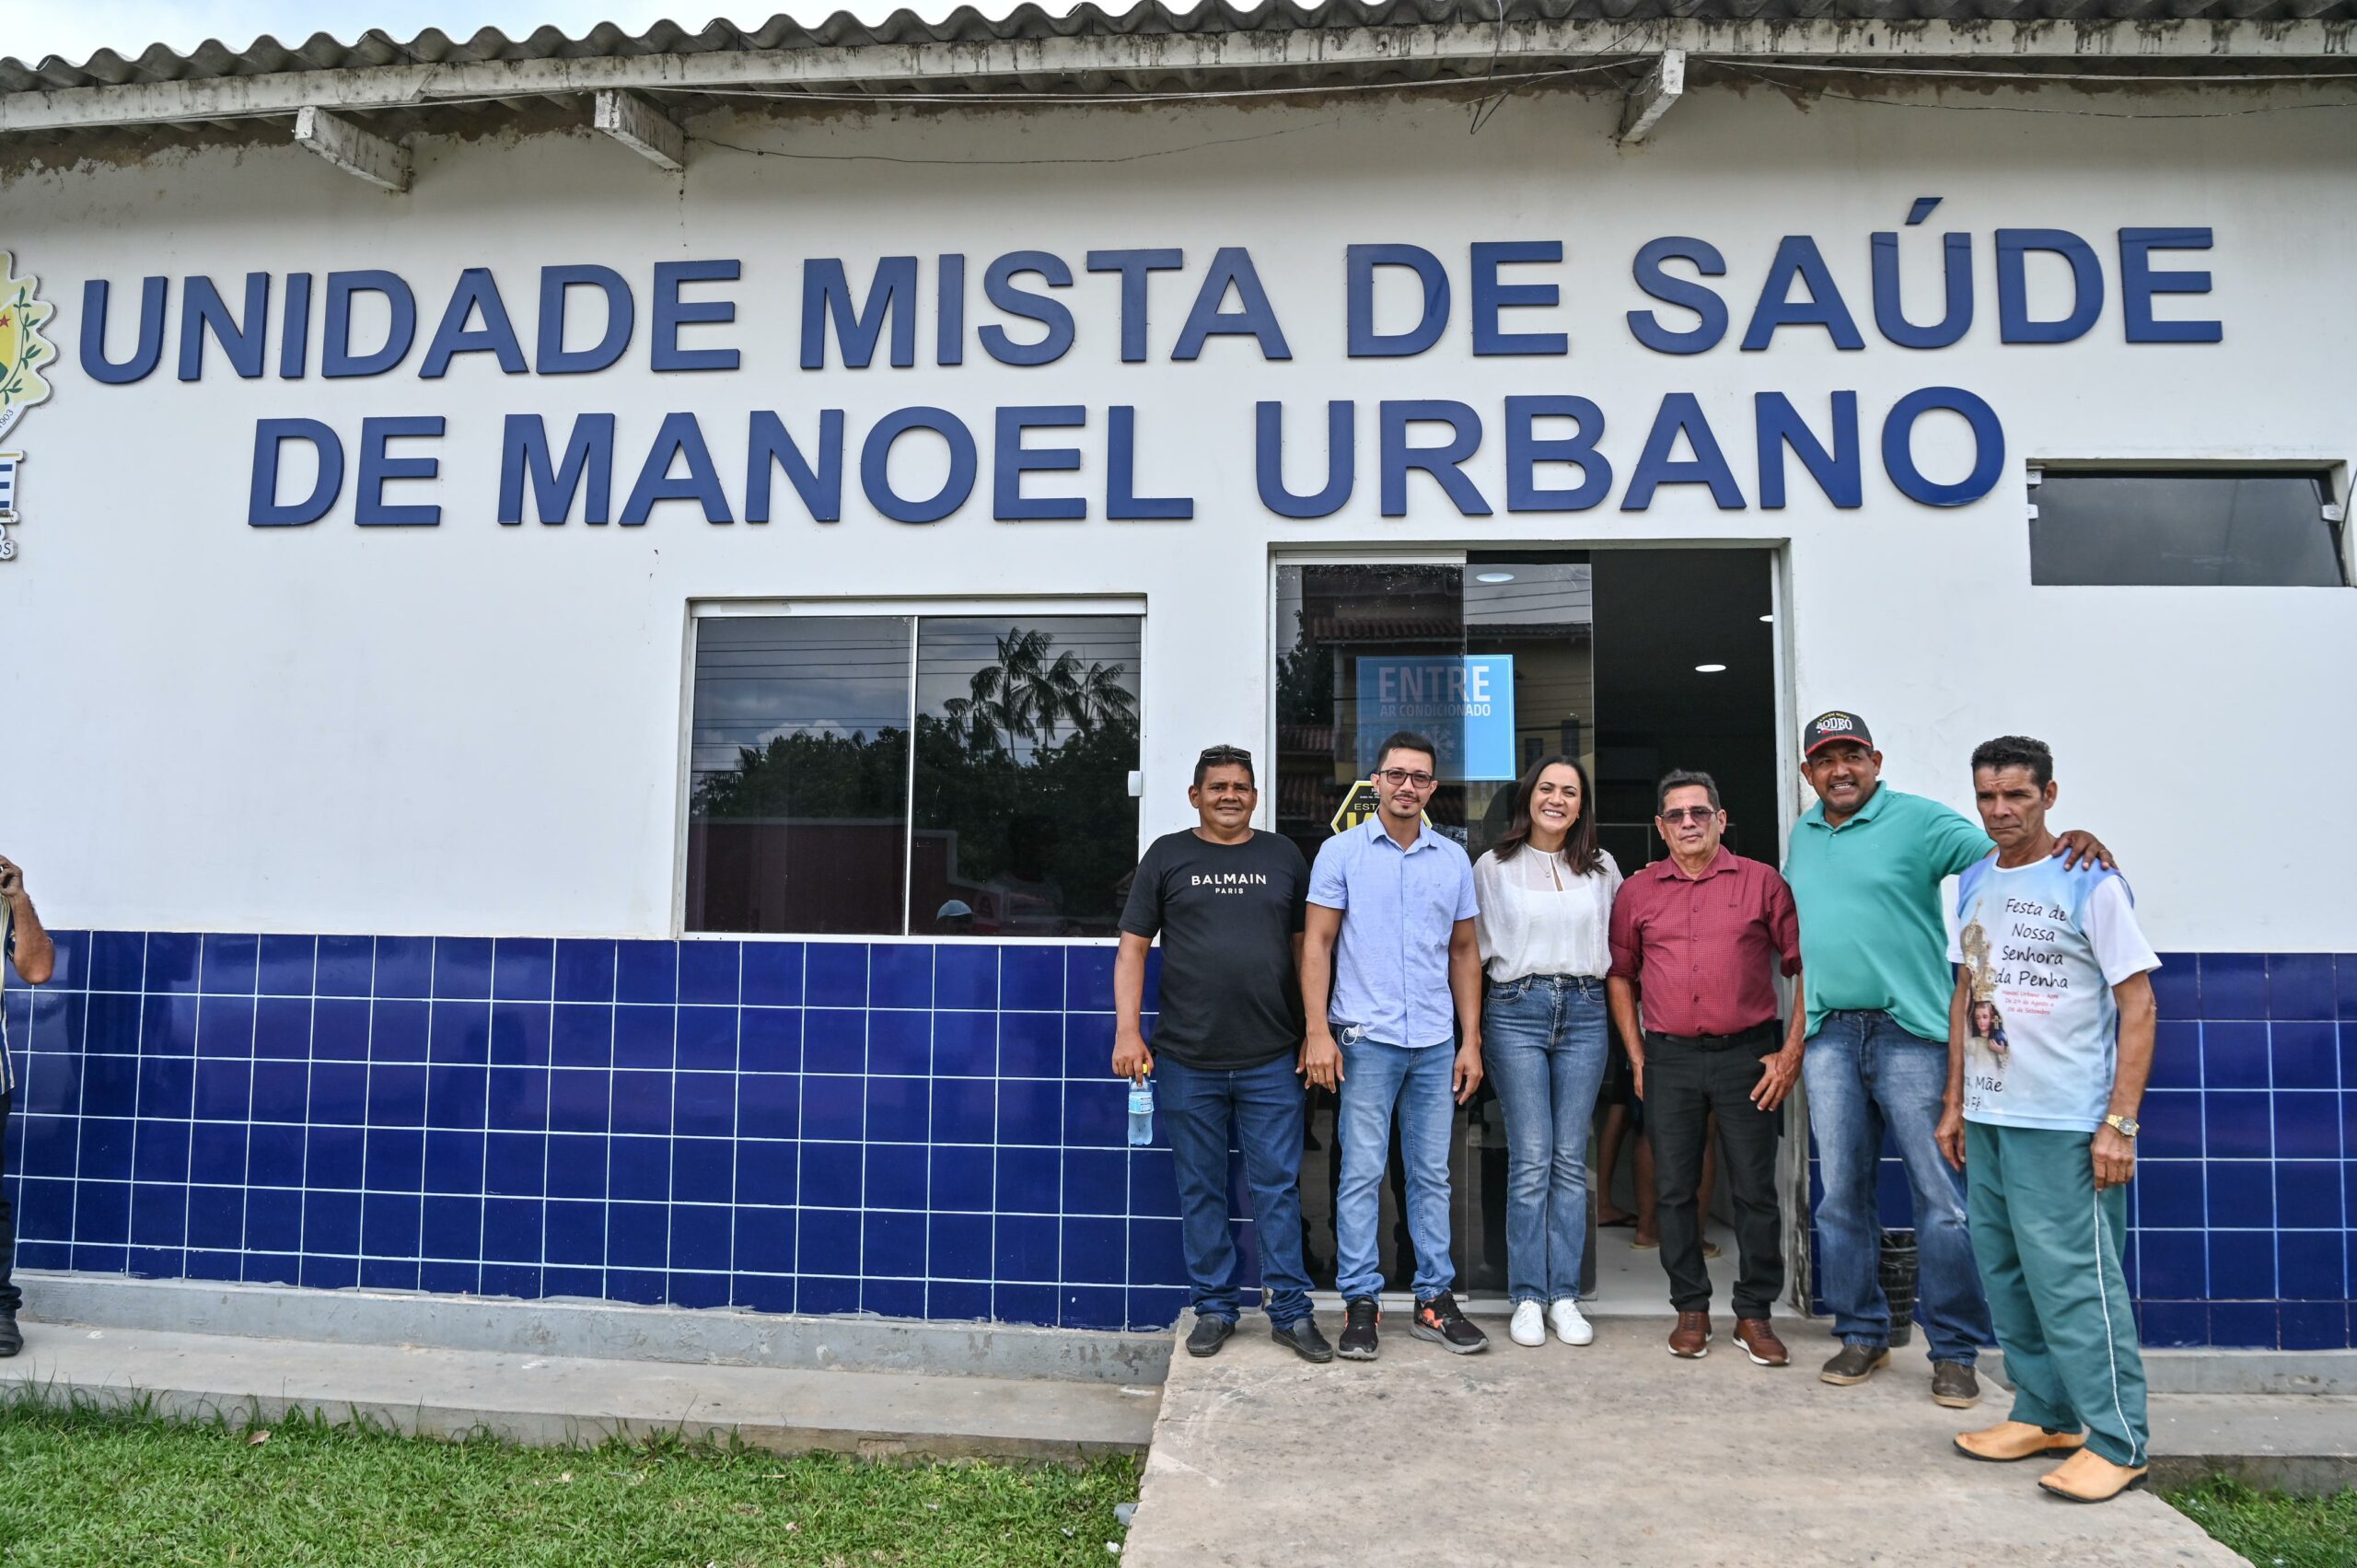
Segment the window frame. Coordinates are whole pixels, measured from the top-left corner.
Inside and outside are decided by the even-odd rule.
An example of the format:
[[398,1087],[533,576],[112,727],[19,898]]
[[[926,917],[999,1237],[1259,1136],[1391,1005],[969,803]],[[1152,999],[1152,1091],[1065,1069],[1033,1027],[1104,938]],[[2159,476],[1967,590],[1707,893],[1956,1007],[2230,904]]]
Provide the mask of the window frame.
[[[1151,745],[1146,672],[1153,655],[1147,595],[1129,593],[1072,595],[710,597],[687,599],[682,621],[673,772],[675,790],[668,930],[677,940],[946,944],[1113,945],[1117,937],[1014,936],[947,936],[911,931],[911,870],[903,863],[902,934],[748,933],[694,931],[686,926],[690,827],[691,819],[695,678],[699,624],[705,620],[775,617],[835,619],[903,617],[911,621],[911,654],[923,619],[1019,614],[1025,616],[1132,616],[1138,622],[1139,749],[1141,768]],[[908,690],[909,733],[913,737],[917,691],[912,656]],[[908,765],[912,790],[916,750],[911,743]]]
[[[2041,591],[2134,590],[2172,592],[2190,589],[2287,592],[2357,588],[2357,526],[2352,526],[2351,507],[2357,505],[2357,478],[2348,457],[2294,451],[2261,457],[2147,456],[2133,458],[2073,457],[2028,457],[2022,463],[2025,565],[2029,586]],[[2342,577],[2340,584],[2231,584],[2179,585],[2119,583],[2038,583],[2032,529],[2040,517],[2038,494],[2047,478],[2297,478],[2317,482],[2328,506],[2337,509],[2340,517],[2318,518],[2330,532],[2333,557]]]

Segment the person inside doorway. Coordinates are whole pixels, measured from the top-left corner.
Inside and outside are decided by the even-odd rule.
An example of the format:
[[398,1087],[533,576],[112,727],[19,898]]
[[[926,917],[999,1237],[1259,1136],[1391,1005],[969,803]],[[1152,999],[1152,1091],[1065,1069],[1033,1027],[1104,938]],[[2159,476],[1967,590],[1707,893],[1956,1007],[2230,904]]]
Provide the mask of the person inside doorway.
[[[1111,1071],[1135,1082],[1153,1076],[1174,1161],[1195,1320],[1185,1344],[1192,1356],[1213,1355],[1235,1330],[1241,1311],[1242,1262],[1228,1208],[1230,1135],[1240,1149],[1258,1233],[1261,1279],[1272,1337],[1308,1362],[1328,1363],[1335,1353],[1310,1314],[1298,1180],[1305,1140],[1304,1031],[1299,972],[1308,869],[1291,840],[1251,827],[1260,796],[1251,755],[1240,747],[1213,746],[1199,755],[1188,796],[1200,821],[1150,844],[1131,884],[1115,964],[1116,1042]],[[1142,1025],[1147,949],[1158,935],[1164,948],[1157,1027],[1150,1047]]]
[[[2134,1174],[2136,1119],[2154,1055],[2157,1012],[2150,977],[2160,962],[2142,933],[2127,884],[2113,869],[2081,876],[2056,864],[2047,817],[2058,795],[2050,749],[2040,741],[2009,735],[1982,744],[1971,756],[1976,807],[1996,849],[1959,877],[1945,1103],[1937,1136],[1944,1156],[1966,1175],[1971,1239],[2015,1398],[2006,1422],[1956,1436],[1958,1450],[1979,1460],[2019,1460],[2051,1452],[2068,1455],[2039,1484],[2073,1502],[2105,1502],[2146,1478],[2149,1439],[2144,1374],[2123,1265],[2128,1183]],[[2002,1060],[1988,1049],[1998,1031],[1973,1019],[1983,1007],[2010,1020],[2011,1040]]]
[[1670,854],[1627,880],[1614,902],[1610,929],[1609,1001],[1613,1020],[1627,1048],[1654,1147],[1661,1253],[1678,1318],[1668,1341],[1673,1355],[1699,1360],[1712,1341],[1712,1283],[1703,1255],[1698,1191],[1710,1115],[1716,1112],[1738,1249],[1738,1273],[1732,1295],[1735,1339],[1756,1365],[1783,1366],[1790,1356],[1773,1330],[1771,1307],[1784,1282],[1776,1162],[1782,1105],[1800,1074],[1805,1047],[1799,1015],[1780,1032],[1775,976],[1801,974],[1800,935],[1792,895],[1777,871],[1724,848],[1725,819],[1717,785],[1707,773],[1677,770],[1659,781],[1655,826]]
[[[1819,1372],[1827,1384],[1859,1385],[1889,1362],[1890,1312],[1877,1275],[1881,1233],[1876,1176],[1886,1130],[1898,1148],[1911,1191],[1920,1272],[1917,1310],[1933,1364],[1932,1398],[1945,1408],[1968,1408],[1980,1400],[1976,1358],[1991,1336],[1990,1318],[1969,1238],[1962,1186],[1934,1140],[1946,1086],[1948,971],[1940,887],[1990,853],[1992,843],[1980,826],[1945,806],[1879,784],[1883,757],[1860,714],[1833,709],[1812,719],[1802,733],[1803,769],[1819,800],[1794,828],[1784,865],[1801,916],[1808,1036],[1804,1086],[1824,1188],[1817,1212],[1821,1286],[1841,1346]],[[2054,842],[2065,867],[2111,866],[2109,853],[2088,834],[2073,831]]]
[[1379,802],[1375,817],[1321,844],[1310,877],[1301,984],[1307,1036],[1302,1063],[1308,1082],[1338,1089],[1341,1169],[1336,1198],[1338,1285],[1347,1314],[1338,1353],[1349,1360],[1374,1360],[1378,1353],[1379,1202],[1395,1109],[1399,1122],[1409,1223],[1416,1255],[1411,1334],[1460,1354],[1482,1352],[1489,1342],[1455,1303],[1451,1249],[1449,1144],[1455,1108],[1468,1101],[1481,1083],[1480,975],[1472,865],[1461,845],[1422,824],[1424,806],[1436,784],[1436,749],[1429,738],[1404,730],[1384,740],[1371,776]]
[[1481,1023],[1485,1068],[1504,1115],[1507,1144],[1506,1254],[1512,1341],[1527,1348],[1543,1344],[1550,1326],[1565,1345],[1585,1345],[1595,1337],[1577,1303],[1588,1237],[1587,1147],[1608,1051],[1605,978],[1610,969],[1609,927],[1613,898],[1622,882],[1618,865],[1597,842],[1587,772],[1575,759],[1561,754],[1538,760],[1517,784],[1506,830],[1476,864],[1477,932],[1487,980]]
[[[29,985],[45,984],[54,973],[54,947],[27,891],[23,871],[9,859],[0,856],[0,1003],[4,1003],[8,965]],[[19,1354],[23,1342],[17,1317],[23,1301],[13,1278],[15,1233],[13,1211],[6,1195],[5,1160],[8,1118],[15,1086],[5,1022],[5,1007],[0,1007],[0,1359]]]

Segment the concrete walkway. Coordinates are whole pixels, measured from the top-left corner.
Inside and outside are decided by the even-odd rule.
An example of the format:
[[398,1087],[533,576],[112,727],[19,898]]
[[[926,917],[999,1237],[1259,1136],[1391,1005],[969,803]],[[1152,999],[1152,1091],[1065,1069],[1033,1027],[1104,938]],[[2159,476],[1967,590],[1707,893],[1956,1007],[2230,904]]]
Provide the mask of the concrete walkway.
[[482,1431],[528,1445],[557,1445],[663,1433],[727,1436],[779,1451],[836,1450],[875,1458],[981,1457],[1061,1461],[1144,1447],[1159,1400],[1156,1387],[1064,1379],[717,1365],[385,1344],[353,1344],[28,1321],[26,1352],[0,1365],[0,1388],[17,1383],[116,1406],[147,1400],[162,1413],[204,1418],[219,1411],[277,1420],[289,1409],[324,1411],[331,1420],[367,1419],[407,1432],[449,1436]]
[[[2232,1568],[2243,1561],[2147,1492],[2096,1507],[2071,1504],[2038,1491],[2039,1466],[1975,1464],[1950,1450],[1954,1432],[2002,1419],[2006,1396],[1992,1388],[1977,1411],[1949,1411],[1932,1404],[1920,1345],[1865,1387],[1840,1390],[1819,1383],[1814,1368],[1831,1351],[1820,1327],[1782,1322],[1796,1365],[1774,1371],[1754,1367],[1721,1335],[1705,1360],[1684,1364],[1666,1353],[1666,1319],[1608,1318],[1592,1347],[1515,1347],[1491,1319],[1492,1350],[1464,1358],[1408,1336],[1403,1313],[1387,1312],[1381,1361],[1311,1367],[1271,1343],[1257,1318],[1213,1359],[1174,1355],[1124,1562],[1135,1568],[1309,1563],[1747,1565],[1901,1564],[2212,1565]],[[2357,1414],[2357,1400],[2279,1396],[2223,1405],[2315,1405],[2293,1419],[2346,1424]],[[2189,1397],[2155,1401],[2156,1426],[2208,1434],[2206,1414]]]

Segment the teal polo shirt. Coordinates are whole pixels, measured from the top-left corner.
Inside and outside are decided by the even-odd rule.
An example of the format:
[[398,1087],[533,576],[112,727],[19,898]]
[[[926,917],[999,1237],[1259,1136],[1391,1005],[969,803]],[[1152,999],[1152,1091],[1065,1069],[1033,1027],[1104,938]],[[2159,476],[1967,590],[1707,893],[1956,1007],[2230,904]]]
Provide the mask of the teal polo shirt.
[[1994,846],[1980,826],[1947,806],[1878,784],[1861,809],[1837,828],[1826,823],[1821,801],[1808,809],[1794,830],[1783,872],[1798,907],[1808,1033],[1815,1035],[1831,1010],[1887,1011],[1909,1033],[1945,1042],[1954,973],[1948,965],[1941,889],[1943,881],[1985,857]]

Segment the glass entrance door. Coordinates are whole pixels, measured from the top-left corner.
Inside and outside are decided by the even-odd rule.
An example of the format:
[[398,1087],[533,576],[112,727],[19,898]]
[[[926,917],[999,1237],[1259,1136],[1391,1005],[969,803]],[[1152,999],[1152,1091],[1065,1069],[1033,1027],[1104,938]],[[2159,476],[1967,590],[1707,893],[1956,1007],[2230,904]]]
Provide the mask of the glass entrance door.
[[[1274,585],[1274,826],[1311,857],[1338,827],[1363,820],[1373,804],[1364,782],[1387,735],[1419,730],[1437,745],[1439,779],[1426,819],[1478,858],[1507,827],[1518,775],[1543,756],[1573,755],[1597,782],[1599,829],[1625,873],[1658,853],[1651,827],[1651,783],[1668,767],[1700,767],[1718,774],[1751,854],[1776,859],[1771,555],[1759,550],[1472,552],[1456,560],[1278,564]],[[1452,1143],[1452,1237],[1460,1295],[1504,1295],[1505,1149],[1501,1109],[1487,1086],[1459,1112]],[[1323,1289],[1334,1283],[1333,1196],[1339,1173],[1332,1095],[1313,1090],[1301,1189],[1311,1277]],[[1395,1130],[1380,1226],[1387,1288],[1406,1290],[1413,1272]],[[1634,1202],[1624,1172],[1616,1208]]]

